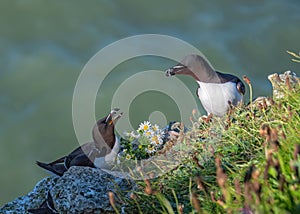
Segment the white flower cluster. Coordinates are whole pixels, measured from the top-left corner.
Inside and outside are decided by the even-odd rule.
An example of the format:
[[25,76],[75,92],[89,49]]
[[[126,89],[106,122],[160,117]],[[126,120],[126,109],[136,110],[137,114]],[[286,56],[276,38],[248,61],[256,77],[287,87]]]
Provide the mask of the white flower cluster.
[[152,124],[148,121],[144,121],[144,122],[140,124],[138,131],[137,129],[138,133],[139,133],[147,139],[148,139],[150,143],[146,149],[145,147],[145,151],[149,154],[151,154],[157,151],[157,149],[161,148],[162,144],[163,146],[162,133],[158,125],[156,125],[156,124],[152,126]]

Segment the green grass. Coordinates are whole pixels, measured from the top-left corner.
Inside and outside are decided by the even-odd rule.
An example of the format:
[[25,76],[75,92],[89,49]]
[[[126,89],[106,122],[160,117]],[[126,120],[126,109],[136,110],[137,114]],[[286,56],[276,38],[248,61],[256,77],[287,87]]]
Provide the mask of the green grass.
[[300,213],[300,169],[300,87],[298,83],[293,90],[289,89],[285,85],[281,86],[286,96],[278,100],[269,98],[270,106],[264,102],[258,105],[246,106],[241,106],[231,109],[225,119],[212,118],[212,121],[207,123],[200,118],[194,120],[189,130],[178,143],[181,147],[180,165],[159,177],[150,180],[138,181],[138,188],[132,195],[131,199],[126,201],[129,205],[128,212],[147,213],[240,213],[247,210],[256,213]]

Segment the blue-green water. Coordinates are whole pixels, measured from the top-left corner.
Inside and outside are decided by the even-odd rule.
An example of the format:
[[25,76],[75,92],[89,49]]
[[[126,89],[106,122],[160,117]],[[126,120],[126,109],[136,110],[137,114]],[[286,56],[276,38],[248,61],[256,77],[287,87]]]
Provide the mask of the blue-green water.
[[[72,95],[77,78],[85,64],[97,51],[113,42],[126,37],[145,33],[164,34],[182,39],[200,49],[218,70],[235,74],[239,76],[246,75],[252,80],[255,95],[271,95],[271,87],[266,78],[268,74],[290,70],[297,71],[299,64],[291,62],[286,50],[299,51],[300,33],[300,1],[296,0],[251,1],[243,2],[237,0],[223,1],[118,1],[61,1],[5,0],[0,2],[0,155],[0,206],[10,200],[31,190],[35,183],[47,174],[34,164],[35,160],[50,161],[67,153],[78,145],[73,129],[72,118]],[[117,67],[107,78],[102,86],[96,103],[97,117],[102,116],[109,111],[111,98],[114,91],[123,80],[137,72],[150,69],[163,70],[174,64],[164,59],[152,57],[145,57],[126,62]],[[131,120],[134,126],[146,119],[151,111],[171,109],[172,101],[155,93],[145,93],[136,98],[128,115],[138,115]],[[193,92],[196,88],[194,82],[188,78],[181,78],[188,84]],[[176,114],[168,116],[168,119],[176,119]]]

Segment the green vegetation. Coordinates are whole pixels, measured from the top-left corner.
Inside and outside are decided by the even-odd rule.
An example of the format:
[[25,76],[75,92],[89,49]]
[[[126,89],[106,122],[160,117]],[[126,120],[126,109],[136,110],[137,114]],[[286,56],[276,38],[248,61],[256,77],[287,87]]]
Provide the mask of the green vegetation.
[[[137,182],[138,188],[131,196],[130,200],[125,202],[129,204],[128,212],[133,211],[144,213],[300,213],[300,108],[300,91],[299,82],[291,88],[290,82],[287,81],[279,86],[285,95],[281,98],[271,98],[263,99],[259,102],[254,102],[247,106],[241,106],[231,109],[225,119],[211,118],[202,119],[195,116],[192,119],[192,125],[187,133],[181,131],[177,143],[181,144],[180,165],[159,177]],[[251,83],[245,80],[250,86]]]

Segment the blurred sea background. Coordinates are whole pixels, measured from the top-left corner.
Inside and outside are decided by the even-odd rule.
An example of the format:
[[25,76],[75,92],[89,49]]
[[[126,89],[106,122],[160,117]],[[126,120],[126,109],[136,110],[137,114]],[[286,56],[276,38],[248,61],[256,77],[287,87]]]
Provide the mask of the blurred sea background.
[[[290,70],[298,72],[300,64],[292,62],[286,50],[300,52],[300,0],[266,0],[240,1],[236,0],[222,1],[180,1],[176,0],[160,1],[141,1],[137,0],[121,1],[98,0],[82,1],[77,0],[69,1],[5,0],[0,2],[0,164],[0,207],[7,202],[30,191],[39,180],[48,174],[34,164],[36,160],[51,161],[69,152],[79,145],[72,124],[72,97],[77,78],[87,61],[101,49],[113,42],[129,36],[148,33],[169,35],[183,40],[193,45],[203,52],[217,70],[234,74],[240,77],[247,75],[252,81],[255,96],[271,96],[271,86],[267,78],[268,74]],[[110,111],[111,97],[116,89],[125,79],[138,72],[151,69],[164,70],[173,65],[172,61],[156,57],[141,57],[121,64],[112,71],[101,86],[96,102],[96,118],[102,117]],[[148,118],[150,113],[154,111],[168,112],[167,121],[178,119],[174,101],[165,95],[156,92],[142,93],[133,101],[128,114],[133,115],[132,122],[134,127]],[[188,77],[180,77],[194,93],[197,87],[194,81]],[[202,109],[198,100],[199,112],[205,113]],[[245,96],[245,102],[249,102],[249,96]]]

